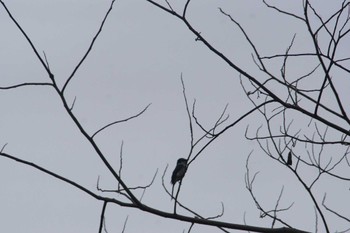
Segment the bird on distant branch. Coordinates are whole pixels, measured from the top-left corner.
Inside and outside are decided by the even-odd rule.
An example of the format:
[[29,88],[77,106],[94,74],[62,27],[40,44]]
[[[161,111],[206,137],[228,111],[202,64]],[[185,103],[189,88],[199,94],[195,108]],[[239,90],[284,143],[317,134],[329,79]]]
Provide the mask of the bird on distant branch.
[[181,159],[178,159],[177,164],[172,174],[171,181],[172,187],[172,191],[171,195],[173,199],[173,193],[175,184],[179,181],[181,182],[187,170],[187,160],[183,158],[179,158]]

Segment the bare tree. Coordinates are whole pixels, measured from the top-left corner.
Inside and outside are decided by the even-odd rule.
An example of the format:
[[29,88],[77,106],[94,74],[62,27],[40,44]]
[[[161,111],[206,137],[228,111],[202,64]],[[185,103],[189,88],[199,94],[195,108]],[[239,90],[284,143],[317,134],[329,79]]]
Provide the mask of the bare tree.
[[[348,156],[350,143],[348,139],[350,123],[348,115],[347,93],[341,87],[349,83],[348,78],[350,71],[348,49],[350,26],[350,2],[345,0],[339,3],[337,10],[333,12],[322,13],[315,2],[305,1],[300,2],[298,13],[290,11],[263,1],[265,7],[278,12],[283,17],[289,17],[303,25],[304,33],[308,35],[308,41],[299,40],[296,32],[283,51],[267,55],[259,46],[256,38],[250,36],[249,28],[245,28],[231,13],[229,9],[218,8],[218,15],[232,24],[233,30],[243,37],[251,49],[246,53],[250,54],[258,72],[252,72],[237,62],[206,37],[206,32],[198,30],[189,18],[194,1],[187,0],[183,6],[167,1],[146,0],[150,5],[174,17],[193,34],[196,42],[202,44],[229,67],[237,73],[243,90],[252,104],[251,110],[239,113],[240,117],[233,119],[228,115],[226,106],[213,124],[208,126],[202,123],[200,114],[196,112],[196,101],[189,100],[184,79],[181,74],[184,102],[189,124],[190,145],[187,157],[189,170],[208,147],[243,121],[247,126],[245,138],[257,142],[261,150],[247,155],[245,181],[247,189],[262,218],[270,218],[271,226],[257,226],[230,221],[219,220],[224,214],[224,203],[220,213],[210,217],[206,217],[181,202],[181,180],[174,196],[173,211],[168,212],[143,202],[143,195],[156,181],[158,170],[154,171],[154,175],[148,184],[140,184],[134,187],[127,184],[123,172],[123,142],[120,148],[120,161],[118,169],[111,164],[95,137],[114,126],[141,116],[148,110],[149,104],[135,114],[122,120],[116,120],[106,124],[93,132],[89,132],[80,119],[74,112],[75,100],[71,101],[66,94],[67,89],[97,42],[116,2],[113,0],[89,46],[71,73],[60,86],[51,70],[46,54],[41,54],[26,31],[14,17],[4,1],[0,1],[2,7],[27,42],[47,74],[47,82],[26,82],[8,86],[2,86],[0,90],[12,90],[30,86],[40,86],[53,89],[69,117],[82,136],[89,144],[117,183],[117,187],[109,189],[103,188],[98,178],[96,190],[91,190],[78,183],[55,172],[7,152],[5,146],[1,150],[1,156],[29,166],[71,185],[102,203],[102,210],[100,216],[99,232],[107,231],[108,224],[105,220],[107,206],[112,204],[135,209],[154,215],[190,223],[189,233],[195,225],[213,226],[220,231],[227,232],[238,230],[254,232],[306,232],[293,225],[286,213],[291,210],[297,200],[291,200],[286,204],[281,204],[284,194],[284,188],[288,183],[281,187],[274,205],[266,206],[256,192],[255,185],[259,177],[259,171],[253,173],[250,164],[253,154],[262,153],[289,173],[288,178],[296,180],[314,208],[315,212],[313,225],[316,231],[326,232],[343,231],[349,229],[338,229],[329,219],[336,218],[350,225],[349,215],[347,208],[340,210],[333,207],[326,197],[340,190],[320,189],[315,189],[316,185],[324,186],[324,177],[349,186],[350,177],[348,173],[350,165]],[[264,123],[259,127],[251,126],[248,117],[257,114]],[[167,166],[161,178],[165,193],[172,197],[165,180]],[[293,73],[301,63],[310,64],[299,74]],[[179,214],[176,208],[180,208],[188,214]],[[299,44],[307,44],[305,52]],[[128,218],[126,218],[123,230],[127,229],[126,225]],[[140,196],[136,194],[140,189],[142,193]],[[346,200],[342,200],[345,206]]]

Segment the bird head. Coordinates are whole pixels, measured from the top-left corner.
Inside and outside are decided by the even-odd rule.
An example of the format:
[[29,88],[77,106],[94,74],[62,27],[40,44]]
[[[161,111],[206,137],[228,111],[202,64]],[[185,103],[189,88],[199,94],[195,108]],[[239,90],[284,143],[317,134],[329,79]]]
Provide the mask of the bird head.
[[177,164],[185,164],[186,166],[187,162],[187,159],[181,158],[177,160]]

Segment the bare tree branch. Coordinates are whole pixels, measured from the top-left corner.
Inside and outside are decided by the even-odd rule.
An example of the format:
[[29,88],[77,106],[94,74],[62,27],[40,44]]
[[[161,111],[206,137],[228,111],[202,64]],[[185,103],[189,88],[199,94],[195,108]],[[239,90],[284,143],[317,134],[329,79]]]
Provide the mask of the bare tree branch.
[[129,121],[130,120],[136,118],[144,113],[148,108],[151,104],[148,104],[143,110],[136,114],[132,116],[121,120],[115,121],[104,126],[98,130],[94,133],[92,134],[91,138],[93,138],[99,133],[109,127],[113,125]]
[[16,27],[20,30],[22,34],[30,45],[33,51],[48,74],[51,80],[54,81],[54,77],[52,73],[50,71],[48,65],[47,67],[44,61],[40,55],[32,41],[27,34],[22,28],[15,18],[13,16],[10,11],[7,7],[5,3],[1,0],[0,1],[0,2],[7,13],[11,19],[14,24],[15,22]]
[[112,10],[115,0],[112,0],[109,8],[103,19],[97,32],[93,38],[87,50],[84,55],[76,66],[73,71],[64,84],[62,90],[61,89],[62,94],[63,94],[70,81],[71,81],[77,71],[83,63],[91,51],[96,41],[96,40],[99,36],[109,15]]
[[338,217],[350,223],[350,218],[348,218],[331,209],[325,204],[326,197],[326,193],[325,192],[322,202],[323,207],[328,211],[332,213]]
[[0,87],[0,90],[8,90],[17,88],[21,87],[30,86],[53,86],[53,84],[49,83],[20,83],[22,84],[11,85],[13,86]]
[[99,231],[97,232],[102,233],[103,225],[104,227],[105,217],[105,212],[108,202],[105,201],[103,204],[101,213],[100,218],[100,220]]

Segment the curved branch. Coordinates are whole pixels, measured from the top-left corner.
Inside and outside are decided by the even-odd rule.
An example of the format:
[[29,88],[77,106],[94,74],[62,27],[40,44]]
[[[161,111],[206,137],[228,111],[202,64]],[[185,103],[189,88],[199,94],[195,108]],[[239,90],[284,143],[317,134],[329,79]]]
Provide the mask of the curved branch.
[[148,104],[144,109],[135,115],[132,116],[124,119],[122,120],[115,121],[104,126],[98,130],[94,133],[92,134],[91,138],[95,138],[93,137],[95,136],[102,131],[111,126],[117,124],[129,121],[130,120],[136,118],[145,112],[151,104]]
[[7,153],[1,152],[0,155],[1,156],[22,164],[32,167],[40,171],[60,180],[71,185],[89,195],[98,200],[110,202],[112,202],[121,206],[132,207],[134,207],[134,205],[130,203],[121,202],[121,201],[114,199],[106,197],[100,196],[91,191],[79,184],[71,180],[53,172],[44,168],[43,167],[31,162],[18,158]]
[[32,86],[53,86],[53,84],[51,83],[20,83],[22,84],[18,84],[10,86],[0,87],[0,90],[8,90],[17,88],[21,87]]

